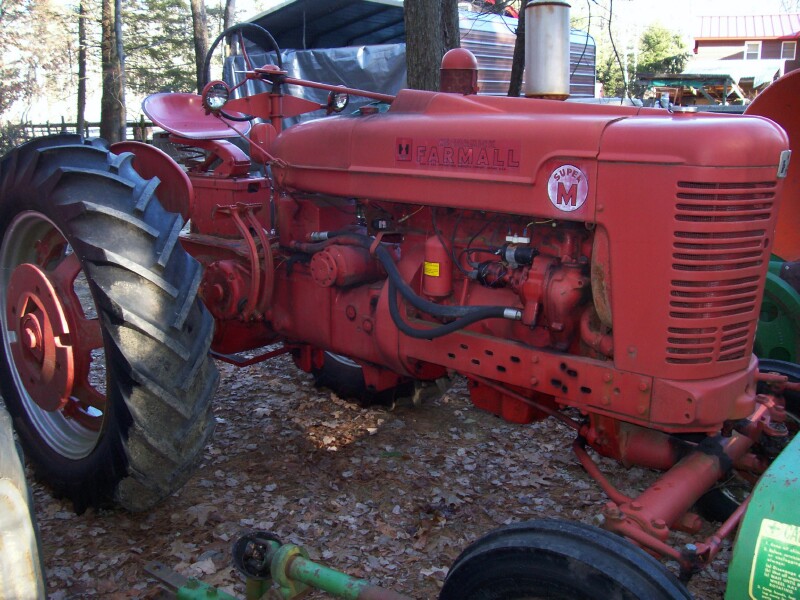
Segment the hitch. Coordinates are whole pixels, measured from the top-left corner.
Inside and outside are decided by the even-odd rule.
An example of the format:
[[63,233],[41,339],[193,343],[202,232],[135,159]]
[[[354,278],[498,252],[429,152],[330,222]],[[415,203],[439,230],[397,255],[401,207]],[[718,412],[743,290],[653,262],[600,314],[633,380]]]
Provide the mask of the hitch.
[[[310,560],[307,551],[294,544],[283,544],[272,534],[265,532],[251,532],[239,538],[233,545],[233,564],[246,578],[246,600],[272,599],[291,600],[302,598],[312,589],[321,590],[343,600],[412,600],[408,597],[345,574]],[[145,569],[172,591],[178,599],[235,600],[235,597],[194,579],[187,578],[158,563],[149,563]]]

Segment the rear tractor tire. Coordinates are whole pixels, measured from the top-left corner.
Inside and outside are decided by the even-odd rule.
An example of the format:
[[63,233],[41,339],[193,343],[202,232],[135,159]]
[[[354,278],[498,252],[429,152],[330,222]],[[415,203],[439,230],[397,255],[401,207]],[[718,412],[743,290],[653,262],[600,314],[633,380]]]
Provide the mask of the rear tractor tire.
[[70,499],[76,511],[117,503],[132,511],[146,510],[176,491],[189,477],[214,429],[210,403],[219,376],[208,354],[214,322],[195,295],[202,275],[199,264],[185,252],[178,241],[182,217],[165,211],[154,196],[158,180],[144,181],[132,167],[132,154],[111,154],[103,141],[86,141],[79,136],[64,135],[34,140],[4,156],[0,164],[0,314],[3,341],[0,347],[0,386],[20,440],[38,478],[51,487],[56,495]]

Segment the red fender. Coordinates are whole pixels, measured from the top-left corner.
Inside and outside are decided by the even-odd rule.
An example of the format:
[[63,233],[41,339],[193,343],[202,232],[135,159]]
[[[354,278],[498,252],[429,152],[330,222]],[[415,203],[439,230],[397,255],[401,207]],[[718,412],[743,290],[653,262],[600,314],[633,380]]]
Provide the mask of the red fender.
[[793,154],[784,185],[784,191],[777,222],[773,253],[786,261],[800,261],[800,69],[788,73],[771,84],[755,98],[745,111],[745,115],[757,115],[767,117],[782,127],[788,135]]
[[128,152],[134,154],[133,166],[137,173],[145,179],[158,178],[160,182],[157,192],[157,197],[164,208],[171,212],[180,213],[184,220],[188,220],[194,205],[194,191],[188,176],[180,166],[166,153],[155,147],[145,143],[133,141],[126,141],[111,145],[110,150],[117,154]]

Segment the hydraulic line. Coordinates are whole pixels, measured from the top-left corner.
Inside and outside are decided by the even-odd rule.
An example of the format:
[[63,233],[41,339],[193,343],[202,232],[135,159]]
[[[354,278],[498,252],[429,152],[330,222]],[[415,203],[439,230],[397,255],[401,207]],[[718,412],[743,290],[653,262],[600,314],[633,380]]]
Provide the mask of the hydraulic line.
[[[357,245],[372,251],[386,271],[390,284],[417,310],[436,317],[459,319],[441,327],[447,330],[433,337],[438,337],[462,328],[479,320],[490,318],[505,318],[516,320],[521,319],[521,310],[515,307],[493,306],[464,306],[442,305],[418,296],[404,280],[389,252],[384,246],[378,245],[373,249],[376,240],[368,236],[350,232],[330,232],[327,240],[309,244],[296,244],[292,247],[302,252],[317,252],[332,243],[340,243]],[[399,328],[406,333],[405,329],[418,332],[423,331],[413,329],[401,320],[394,319]],[[425,330],[426,336],[440,328]],[[390,309],[391,307],[391,298],[396,295],[390,291]],[[469,318],[469,321],[462,321],[461,318]]]
[[454,318],[469,317],[479,314],[489,316],[482,316],[475,320],[487,318],[517,318],[516,316],[510,317],[512,313],[522,313],[519,309],[513,307],[495,306],[463,306],[441,305],[418,296],[403,279],[389,253],[384,247],[378,246],[375,250],[375,255],[387,272],[390,283],[394,285],[403,297],[416,309],[434,316],[446,318]]
[[395,324],[401,332],[410,337],[431,340],[448,334],[464,328],[478,321],[490,318],[515,318],[505,311],[520,312],[516,309],[507,309],[497,306],[470,307],[475,309],[472,313],[445,325],[424,329],[417,329],[405,322],[401,316],[397,300],[397,289],[390,278],[388,291],[390,314]]

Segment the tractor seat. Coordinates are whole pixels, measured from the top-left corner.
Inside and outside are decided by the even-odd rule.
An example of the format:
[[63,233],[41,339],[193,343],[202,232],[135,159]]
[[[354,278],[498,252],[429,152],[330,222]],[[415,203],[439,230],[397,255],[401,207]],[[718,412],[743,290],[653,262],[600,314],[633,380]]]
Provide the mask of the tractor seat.
[[[143,101],[142,106],[143,111],[154,124],[174,135],[185,139],[204,140],[231,138],[245,135],[249,132],[251,125],[248,121],[241,122],[228,120],[208,113],[202,105],[201,95],[186,93],[158,93],[149,96]],[[230,113],[239,117],[240,113]]]

